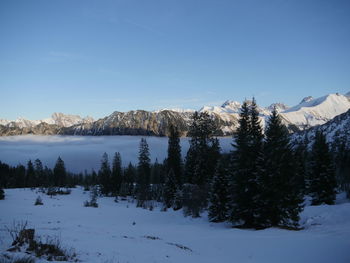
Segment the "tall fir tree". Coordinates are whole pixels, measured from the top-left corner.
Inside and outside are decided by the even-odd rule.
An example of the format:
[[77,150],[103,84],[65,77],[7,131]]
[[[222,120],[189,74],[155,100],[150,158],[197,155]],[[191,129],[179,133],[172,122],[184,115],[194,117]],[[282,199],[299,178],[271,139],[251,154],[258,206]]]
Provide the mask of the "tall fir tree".
[[25,182],[26,187],[36,187],[36,177],[34,168],[33,164],[31,160],[29,160],[27,164],[26,175],[26,184]]
[[289,226],[298,227],[299,215],[303,207],[302,189],[299,180],[297,168],[290,142],[289,133],[286,127],[282,124],[281,119],[276,110],[274,109],[267,123],[265,145],[264,144],[265,167],[265,172],[260,183],[262,191],[262,199],[263,219],[265,222],[265,226]]
[[53,180],[54,186],[58,186],[61,187],[66,186],[66,180],[67,174],[64,162],[61,158],[62,157],[58,157],[53,172]]
[[175,181],[177,186],[181,186],[183,180],[182,179],[182,163],[181,152],[180,139],[180,135],[178,130],[175,126],[171,125],[169,129],[170,133],[168,141],[168,153],[167,160],[166,165],[167,163],[167,171],[165,172],[169,173],[172,169],[175,176]]
[[118,195],[121,187],[123,175],[122,172],[122,165],[121,156],[119,152],[116,152],[113,159],[111,177],[111,191],[113,195]]
[[98,174],[101,190],[101,194],[108,196],[112,191],[112,188],[111,171],[107,153],[104,153],[101,160],[101,166],[99,171]]
[[139,159],[137,170],[137,176],[136,193],[136,197],[138,201],[137,204],[138,207],[144,207],[146,203],[146,201],[150,199],[150,176],[151,172],[150,159],[149,147],[145,138],[142,138],[140,142],[139,151],[139,155],[138,159]]
[[165,207],[168,208],[173,207],[175,198],[175,194],[177,190],[177,180],[174,172],[171,168],[170,170],[166,176],[165,181],[163,192],[163,202]]
[[201,186],[209,183],[214,173],[217,162],[220,155],[220,148],[217,140],[213,137],[216,130],[216,124],[211,118],[208,113],[202,112],[201,113],[195,112],[192,117],[192,123],[189,130],[188,135],[190,138],[190,147],[187,153],[185,168],[185,182]]
[[312,205],[327,204],[334,204],[336,196],[336,184],[335,171],[331,154],[325,136],[321,131],[317,131],[315,135],[315,141],[312,148],[310,159],[310,181],[309,192],[312,198]]
[[38,186],[47,186],[48,184],[47,179],[44,173],[44,169],[41,161],[39,160],[41,159],[36,159],[34,162],[35,171],[35,175],[37,182]]
[[223,160],[219,161],[217,166],[216,171],[212,180],[210,194],[210,203],[208,211],[208,217],[211,222],[222,222],[227,220],[229,216],[229,197],[230,197],[229,193],[230,189],[229,188],[229,184],[228,171],[226,166],[223,161]]
[[230,219],[233,223],[242,222],[244,227],[251,228],[259,228],[264,227],[265,223],[263,219],[262,214],[261,177],[264,171],[263,166],[263,137],[262,130],[258,116],[259,115],[254,98],[252,102],[249,106],[247,101],[244,102],[241,108],[238,130],[235,136],[235,141],[233,145],[235,149],[232,154],[231,172],[232,176],[231,180],[232,192],[230,204]]

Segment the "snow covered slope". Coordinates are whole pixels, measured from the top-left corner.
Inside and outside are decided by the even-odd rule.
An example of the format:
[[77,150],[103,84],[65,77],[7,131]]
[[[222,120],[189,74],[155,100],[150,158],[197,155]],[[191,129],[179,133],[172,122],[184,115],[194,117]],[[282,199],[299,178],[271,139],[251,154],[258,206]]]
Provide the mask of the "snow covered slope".
[[350,102],[346,96],[339,94],[330,94],[316,99],[309,97],[305,99],[299,104],[282,112],[281,111],[281,115],[287,123],[293,124],[302,129],[309,128],[313,126],[323,124],[332,119],[336,116],[345,112],[350,109]]
[[346,147],[350,148],[350,109],[348,111],[344,113],[337,116],[328,122],[324,124],[319,126],[313,127],[307,130],[293,134],[293,139],[297,141],[306,141],[310,142],[310,148],[313,141],[314,141],[315,135],[318,130],[323,132],[326,136],[328,143],[339,142],[345,142]]
[[[299,231],[291,231],[274,228],[256,231],[252,230],[233,229],[227,223],[209,223],[205,213],[202,218],[195,219],[183,216],[181,210],[177,211],[170,209],[166,212],[161,212],[159,206],[152,211],[136,208],[136,204],[126,201],[114,202],[112,197],[104,197],[97,200],[99,207],[95,208],[83,207],[83,202],[89,199],[89,193],[84,193],[80,188],[72,189],[71,195],[50,197],[27,189],[5,189],[6,199],[0,201],[0,230],[1,236],[0,253],[10,246],[11,239],[5,227],[11,227],[14,221],[28,221],[29,227],[36,228],[36,234],[43,237],[60,237],[62,246],[66,248],[74,248],[80,261],[90,263],[143,263],[147,262],[168,263],[211,263],[215,262],[224,263],[297,263],[328,263],[332,262],[341,263],[346,263],[350,262],[349,246],[350,242],[350,204],[345,199],[339,200],[337,205],[306,206],[305,210],[301,215],[301,225],[306,229]],[[40,206],[33,206],[37,195],[41,195],[44,205]]]

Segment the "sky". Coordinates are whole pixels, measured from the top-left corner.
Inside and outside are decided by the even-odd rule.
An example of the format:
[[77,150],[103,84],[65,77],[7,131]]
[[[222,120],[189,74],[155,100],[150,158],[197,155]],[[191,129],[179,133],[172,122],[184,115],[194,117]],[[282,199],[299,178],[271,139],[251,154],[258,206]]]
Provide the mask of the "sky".
[[151,110],[166,108],[182,108],[199,109],[204,105],[219,105],[228,100],[242,101],[246,98],[255,97],[259,105],[266,106],[274,102],[283,102],[291,106],[298,104],[304,96],[318,97],[331,93],[346,93],[350,91],[350,0],[211,0],[112,0],[68,0],[52,1],[2,0],[0,6],[0,119],[15,119],[20,116],[30,119],[48,118],[54,111],[98,118],[108,115],[115,111],[124,111],[140,109]]

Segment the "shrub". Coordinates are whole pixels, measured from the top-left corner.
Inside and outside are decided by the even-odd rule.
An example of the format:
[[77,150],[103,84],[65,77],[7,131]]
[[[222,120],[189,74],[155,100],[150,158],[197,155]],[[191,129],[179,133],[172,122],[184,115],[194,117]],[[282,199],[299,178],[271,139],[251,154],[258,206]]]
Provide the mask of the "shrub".
[[97,198],[98,194],[98,190],[96,186],[95,186],[91,188],[90,193],[90,201],[85,201],[84,204],[85,207],[93,207],[97,208],[98,207]]
[[43,202],[40,196],[39,195],[36,199],[34,206],[35,205],[43,205]]
[[62,188],[56,187],[49,187],[46,192],[46,194],[50,196],[61,195],[69,195],[71,192],[71,190],[67,188],[64,190],[60,189]]
[[[14,222],[12,227],[7,229],[13,241],[11,247],[6,251],[13,252],[23,252],[32,255],[36,257],[42,257],[50,261],[66,261],[73,260],[76,256],[74,250],[70,249],[71,250],[64,249],[61,245],[60,239],[56,237],[47,237],[44,242],[40,237],[35,238],[35,229],[27,229],[27,222]],[[23,262],[27,263],[36,262],[31,258],[25,257],[27,258],[19,259],[23,261],[8,261],[11,262]]]

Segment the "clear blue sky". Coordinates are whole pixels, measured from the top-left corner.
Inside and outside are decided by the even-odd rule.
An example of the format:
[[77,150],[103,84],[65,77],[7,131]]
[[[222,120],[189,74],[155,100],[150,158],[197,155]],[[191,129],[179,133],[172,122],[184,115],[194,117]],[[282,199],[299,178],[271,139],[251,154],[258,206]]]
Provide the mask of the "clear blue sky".
[[311,95],[316,97],[335,92],[345,93],[350,91],[350,1],[330,0],[227,0],[198,1],[188,0],[131,0],[95,1],[81,0],[33,1],[3,0],[0,4],[0,118],[12,119],[21,116],[31,119],[38,119],[50,116],[52,112],[60,112],[101,117],[117,110],[145,109],[150,110],[168,107],[199,108],[203,105],[219,104],[228,99],[241,101],[254,95],[260,105],[266,106],[273,102],[281,101],[291,105],[297,104],[304,96]]

